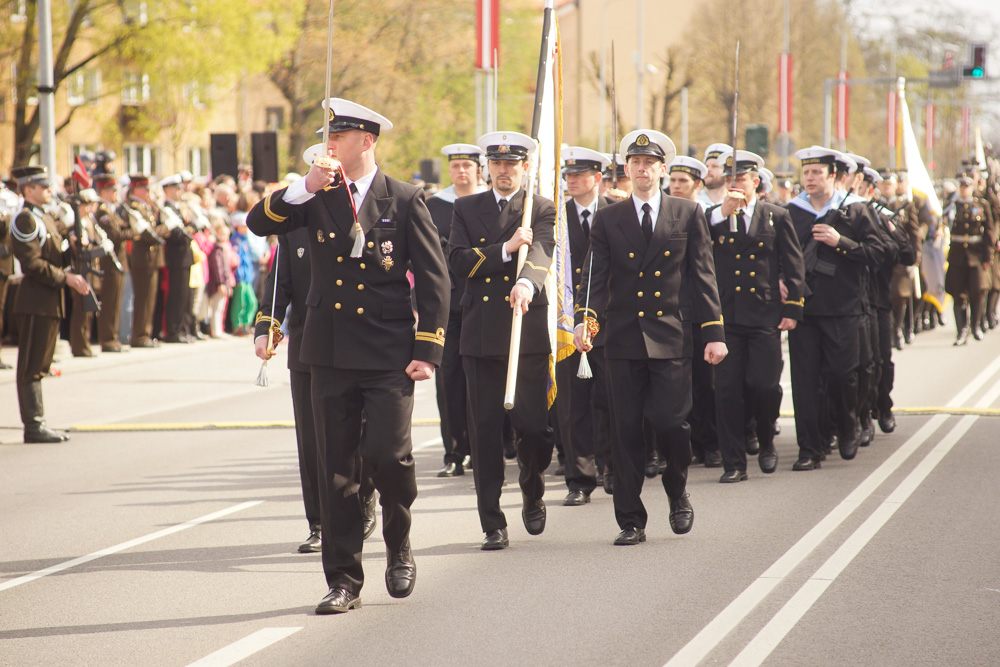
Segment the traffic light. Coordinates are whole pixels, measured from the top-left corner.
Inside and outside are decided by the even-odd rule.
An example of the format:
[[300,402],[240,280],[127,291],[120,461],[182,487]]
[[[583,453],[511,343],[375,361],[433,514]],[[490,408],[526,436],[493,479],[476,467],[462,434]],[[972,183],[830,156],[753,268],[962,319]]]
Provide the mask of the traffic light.
[[746,150],[757,154],[763,157],[767,157],[769,150],[769,127],[765,124],[747,124],[745,131],[745,140]]
[[963,78],[967,78],[980,79],[985,77],[985,70],[987,46],[984,42],[983,44],[972,44],[972,57],[970,65],[962,68],[962,74]]

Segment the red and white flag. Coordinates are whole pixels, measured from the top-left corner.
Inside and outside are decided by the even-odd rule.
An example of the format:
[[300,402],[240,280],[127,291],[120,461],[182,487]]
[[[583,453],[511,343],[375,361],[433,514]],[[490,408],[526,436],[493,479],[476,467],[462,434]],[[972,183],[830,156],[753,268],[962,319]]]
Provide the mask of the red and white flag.
[[75,164],[72,176],[73,180],[77,182],[81,189],[89,188],[92,187],[92,180],[88,173],[86,168],[80,157],[78,155],[75,159]]

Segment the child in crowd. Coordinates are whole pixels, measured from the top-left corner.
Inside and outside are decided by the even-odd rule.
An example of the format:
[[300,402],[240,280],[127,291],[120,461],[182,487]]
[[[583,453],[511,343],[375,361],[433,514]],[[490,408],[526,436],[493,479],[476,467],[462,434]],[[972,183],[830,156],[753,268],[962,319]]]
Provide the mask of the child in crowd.
[[219,338],[224,336],[225,315],[228,301],[236,284],[234,272],[238,259],[230,244],[230,228],[224,220],[214,220],[213,225],[216,241],[208,256],[208,277],[206,286],[209,308],[209,335],[213,338]]

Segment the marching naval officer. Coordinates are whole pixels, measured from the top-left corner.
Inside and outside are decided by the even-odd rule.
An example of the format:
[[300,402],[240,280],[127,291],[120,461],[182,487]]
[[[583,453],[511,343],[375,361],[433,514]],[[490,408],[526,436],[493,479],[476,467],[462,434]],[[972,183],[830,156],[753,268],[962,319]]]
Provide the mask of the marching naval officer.
[[[344,612],[361,606],[359,595],[363,582],[362,554],[365,514],[355,474],[358,450],[371,467],[383,510],[383,533],[387,550],[386,586],[392,597],[406,597],[412,592],[416,570],[409,542],[410,508],[417,492],[411,442],[411,424],[415,381],[431,379],[442,357],[450,287],[439,239],[419,188],[388,177],[374,163],[379,134],[393,126],[384,116],[353,102],[333,97],[324,104],[329,125],[328,154],[343,166],[316,159],[306,177],[266,197],[251,210],[246,224],[257,235],[283,234],[298,227],[308,227],[312,276],[299,358],[311,366],[313,407],[319,455],[323,566],[330,591],[315,609],[320,614]],[[413,271],[419,325],[415,327],[406,269]],[[361,257],[350,256],[359,242]],[[362,413],[366,418],[365,436],[362,440]]]

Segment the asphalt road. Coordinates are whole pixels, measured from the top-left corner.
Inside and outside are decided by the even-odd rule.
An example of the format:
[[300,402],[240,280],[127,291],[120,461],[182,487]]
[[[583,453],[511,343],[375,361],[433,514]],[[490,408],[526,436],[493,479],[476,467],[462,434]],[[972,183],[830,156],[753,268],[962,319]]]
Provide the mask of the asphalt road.
[[[253,386],[259,366],[245,338],[79,359],[60,354],[61,376],[43,381],[49,425],[74,430],[68,444],[22,445],[12,370],[0,374],[0,665],[266,665],[789,665],[1000,665],[1000,553],[997,416],[1000,376],[1000,331],[962,349],[951,348],[951,329],[923,334],[897,358],[895,401],[900,408],[934,408],[930,414],[898,414],[899,428],[846,462],[832,456],[818,472],[791,473],[796,452],[792,419],[782,418],[779,472],[766,477],[751,467],[748,483],[719,485],[720,470],[691,468],[689,487],[696,518],[690,535],[674,536],[667,523],[667,501],[657,480],[647,483],[648,542],[631,549],[611,546],[617,531],[610,497],[598,490],[583,508],[562,507],[563,479],[548,475],[548,526],[542,536],[529,537],[520,522],[515,466],[510,465],[503,503],[511,528],[511,549],[483,553],[471,477],[438,480],[442,452],[437,427],[417,424],[413,430],[420,494],[414,506],[412,540],[419,572],[414,595],[402,601],[389,598],[384,586],[385,553],[379,532],[366,543],[363,608],[344,615],[317,617],[312,610],[326,592],[318,554],[300,555],[294,549],[306,535],[297,469],[288,383],[280,358],[269,365],[270,388]],[[437,415],[432,382],[419,384],[415,419],[433,420]]]

